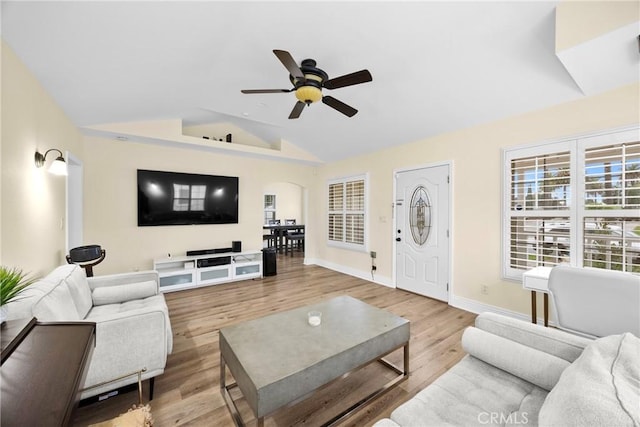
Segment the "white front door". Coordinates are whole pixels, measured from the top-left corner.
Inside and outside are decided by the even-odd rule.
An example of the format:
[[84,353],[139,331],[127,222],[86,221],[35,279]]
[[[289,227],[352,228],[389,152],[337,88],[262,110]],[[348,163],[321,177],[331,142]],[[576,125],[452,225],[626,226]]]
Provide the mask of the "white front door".
[[441,165],[396,173],[395,229],[396,265],[396,285],[398,288],[448,302],[449,255],[449,165]]

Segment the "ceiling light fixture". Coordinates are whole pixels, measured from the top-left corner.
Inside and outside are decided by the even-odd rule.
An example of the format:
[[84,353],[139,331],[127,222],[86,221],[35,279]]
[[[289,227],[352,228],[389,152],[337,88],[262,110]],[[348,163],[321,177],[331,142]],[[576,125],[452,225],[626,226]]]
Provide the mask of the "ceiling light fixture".
[[61,151],[57,149],[48,149],[44,155],[37,151],[35,153],[35,159],[34,157],[36,167],[40,168],[40,167],[44,166],[48,153],[52,151],[57,151],[60,155],[53,161],[48,169],[48,172],[57,175],[68,175],[67,166],[65,160]]
[[319,101],[322,97],[322,93],[320,89],[314,86],[306,85],[298,87],[295,91],[296,98],[300,101],[309,104]]

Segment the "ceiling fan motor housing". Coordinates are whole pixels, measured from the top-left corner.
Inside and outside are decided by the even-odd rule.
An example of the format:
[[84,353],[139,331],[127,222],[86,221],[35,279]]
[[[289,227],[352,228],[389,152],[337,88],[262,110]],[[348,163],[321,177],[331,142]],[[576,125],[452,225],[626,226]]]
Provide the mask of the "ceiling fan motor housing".
[[290,80],[295,88],[295,93],[296,97],[299,101],[304,102],[309,105],[322,99],[322,85],[328,78],[327,73],[316,67],[316,61],[312,59],[306,59],[301,62],[300,68],[305,77],[305,80],[296,78],[290,75]]

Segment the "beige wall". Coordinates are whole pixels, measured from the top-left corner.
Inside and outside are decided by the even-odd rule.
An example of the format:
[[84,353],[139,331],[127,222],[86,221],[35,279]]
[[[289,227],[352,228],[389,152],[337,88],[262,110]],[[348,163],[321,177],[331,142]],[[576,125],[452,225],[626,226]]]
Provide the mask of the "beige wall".
[[[292,182],[304,187],[310,185],[313,180],[313,168],[308,166],[187,149],[169,147],[94,137],[87,137],[85,145],[85,216],[84,235],[87,243],[99,244],[108,252],[105,261],[95,268],[96,274],[103,274],[152,268],[153,259],[166,257],[169,252],[174,256],[181,256],[190,250],[230,247],[233,240],[241,240],[243,250],[262,249],[263,199],[266,189],[278,182]],[[205,174],[239,176],[239,224],[182,226],[137,227],[137,198],[136,169],[146,169]]]
[[34,154],[37,149],[42,153],[51,148],[57,148],[64,152],[68,150],[79,158],[83,157],[81,135],[30,72],[3,41],[2,46],[2,131],[1,160],[2,173],[1,186],[2,209],[1,222],[1,264],[11,267],[17,267],[36,275],[42,275],[63,262],[66,251],[65,222],[65,178],[49,174],[46,170],[52,160],[50,152],[45,168],[36,168],[34,164]]
[[[453,249],[452,270],[452,301],[465,299],[521,313],[529,313],[529,294],[523,291],[519,283],[505,281],[501,279],[502,149],[510,146],[534,143],[589,132],[639,123],[640,117],[640,85],[634,84],[600,95],[488,124],[450,133],[320,167],[313,191],[317,195],[321,195],[327,179],[366,172],[370,174],[370,249],[377,252],[377,276],[379,281],[392,283],[393,237],[392,205],[393,199],[393,170],[447,161],[453,162],[452,181],[453,185],[452,240]],[[319,237],[313,256],[326,265],[341,265],[360,272],[366,277],[370,267],[369,254],[328,247],[323,239]],[[314,217],[313,230],[326,229],[326,204],[323,197],[310,197],[309,211],[321,213]],[[488,287],[488,296],[480,293],[481,284]]]
[[595,38],[624,26],[640,20],[640,4],[637,0],[595,1],[577,1],[573,0],[560,2],[556,8],[556,51],[562,51]]
[[265,194],[272,194],[276,196],[276,219],[281,219],[282,223],[284,223],[285,219],[295,219],[297,224],[303,224],[305,220],[303,213],[303,191],[302,187],[296,184],[280,182],[281,183],[273,183],[265,186]]

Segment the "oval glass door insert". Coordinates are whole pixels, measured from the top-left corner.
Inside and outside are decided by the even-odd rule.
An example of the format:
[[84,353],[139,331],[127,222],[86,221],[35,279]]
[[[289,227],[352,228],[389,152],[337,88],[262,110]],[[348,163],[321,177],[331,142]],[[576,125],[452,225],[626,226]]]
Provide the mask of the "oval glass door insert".
[[418,186],[414,191],[411,199],[409,213],[409,222],[412,236],[415,243],[420,246],[424,245],[429,237],[431,226],[431,205],[429,196],[427,190],[424,186]]

